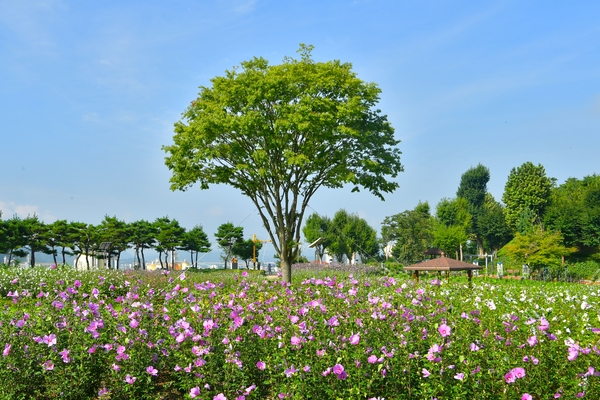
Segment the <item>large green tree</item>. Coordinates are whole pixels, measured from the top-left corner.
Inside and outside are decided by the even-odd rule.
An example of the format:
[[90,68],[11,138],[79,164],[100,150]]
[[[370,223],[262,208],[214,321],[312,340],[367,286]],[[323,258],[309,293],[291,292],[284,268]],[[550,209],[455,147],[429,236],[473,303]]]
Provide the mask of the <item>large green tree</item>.
[[186,251],[190,252],[190,262],[196,269],[198,266],[198,257],[199,253],[208,253],[211,249],[211,244],[206,233],[201,225],[197,225],[190,230],[185,233],[180,249]]
[[550,203],[545,213],[544,222],[546,227],[561,232],[566,246],[577,248],[577,252],[574,256],[578,258],[584,258],[598,254],[600,250],[600,175],[590,175],[582,179],[570,178],[564,183],[553,189],[550,198]]
[[424,251],[433,244],[433,219],[430,213],[430,205],[426,202],[421,202],[412,210],[407,210],[401,213],[386,217],[382,224],[382,237],[388,242],[393,243],[392,256],[402,263],[411,264],[424,259]]
[[25,246],[28,250],[30,255],[30,266],[34,268],[36,257],[35,259],[36,252],[42,252],[49,255],[52,252],[47,243],[49,227],[34,214],[33,216],[29,216],[22,220]]
[[502,204],[495,200],[491,193],[487,193],[481,212],[478,217],[478,222],[481,235],[482,235],[484,248],[488,254],[492,254],[496,252],[512,239],[512,234],[506,222]]
[[316,259],[321,262],[324,254],[324,250],[328,247],[331,241],[330,238],[330,231],[331,219],[326,216],[322,216],[315,212],[309,215],[302,230],[305,238],[309,244],[317,242],[314,246]]
[[466,198],[460,197],[453,199],[444,198],[437,204],[435,221],[433,225],[433,244],[447,254],[455,253],[456,259],[462,260],[462,253],[463,245],[467,242],[472,225],[472,217],[469,211],[470,206]]
[[545,209],[549,202],[551,190],[553,186],[553,180],[547,177],[544,167],[540,164],[536,165],[530,162],[525,162],[520,167],[511,169],[503,194],[502,200],[505,205],[504,211],[507,224],[513,231],[517,231],[518,224],[520,219],[527,215],[531,215],[533,219],[532,223],[536,225],[541,223]]
[[0,221],[0,229],[1,233],[0,252],[8,255],[7,260],[7,265],[11,265],[14,257],[24,257],[27,253],[23,246],[27,245],[25,227],[21,218],[15,215],[11,219]]
[[130,228],[129,244],[133,247],[135,254],[136,264],[143,269],[146,269],[144,249],[149,249],[154,247],[156,242],[156,226],[148,221],[144,220],[139,220],[131,223]]
[[558,232],[552,232],[544,229],[540,226],[536,226],[524,234],[517,232],[514,238],[499,251],[498,256],[507,258],[515,264],[527,264],[534,270],[538,270],[543,267],[554,266],[560,265],[563,261],[565,256],[568,256],[575,249],[564,246],[562,235]]
[[116,256],[116,269],[120,268],[119,267],[121,253],[128,248],[131,235],[131,229],[129,225],[115,216],[111,217],[106,215],[98,227],[99,233],[99,240],[105,243],[109,246],[106,250],[107,261],[107,267],[111,269],[111,261],[114,256]]
[[74,254],[67,250],[69,246],[68,238],[69,232],[69,223],[65,220],[57,220],[48,226],[47,244],[51,251],[53,258],[54,264],[57,265],[57,256],[60,250],[62,265],[66,265],[66,256]]
[[212,78],[210,87],[201,87],[199,96],[183,114],[183,119],[175,124],[174,144],[162,147],[167,153],[166,164],[172,172],[171,190],[185,190],[197,182],[205,190],[212,184],[226,184],[237,188],[255,204],[280,259],[284,281],[291,282],[291,265],[298,255],[302,222],[306,208],[314,194],[322,187],[339,188],[350,183],[353,192],[363,188],[381,198],[398,187],[398,183],[392,179],[403,169],[392,126],[376,106],[379,100],[380,90],[376,84],[362,82],[352,70],[351,64],[338,61],[316,62],[311,58],[312,47],[301,45],[300,59],[286,58],[280,65],[271,65],[264,58],[254,58],[229,71],[224,76]]
[[371,227],[364,219],[355,214],[351,214],[342,209],[336,212],[329,226],[327,250],[329,254],[334,255],[337,261],[341,262],[345,259],[350,260],[355,260],[357,256],[364,262],[377,256],[379,252],[379,245],[376,235],[376,230]]
[[171,268],[175,268],[174,259],[174,251],[182,245],[186,231],[184,227],[181,227],[178,221],[165,216],[166,217],[157,218],[153,223],[156,234],[156,250],[159,254],[159,260],[162,269],[164,266],[162,260],[162,256],[164,253],[167,269],[169,269],[168,258],[169,252],[171,255]]
[[470,233],[473,234],[476,241],[479,255],[482,255],[484,251],[483,246],[483,228],[480,221],[487,190],[487,184],[490,179],[490,174],[489,169],[481,164],[479,164],[475,167],[472,167],[463,174],[457,192],[457,196],[466,200],[469,206],[469,212],[471,215]]
[[231,221],[226,223],[222,224],[218,227],[217,231],[214,235],[217,240],[217,245],[223,252],[224,268],[227,268],[227,264],[233,253],[233,248],[236,243],[243,241],[243,227],[236,227]]

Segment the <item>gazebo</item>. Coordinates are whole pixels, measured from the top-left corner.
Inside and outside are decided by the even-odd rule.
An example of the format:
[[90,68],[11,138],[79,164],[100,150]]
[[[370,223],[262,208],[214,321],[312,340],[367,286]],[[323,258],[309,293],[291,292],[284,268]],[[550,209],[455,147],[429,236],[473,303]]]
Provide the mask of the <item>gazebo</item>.
[[437,272],[445,271],[447,280],[449,277],[449,272],[454,271],[467,271],[468,279],[470,285],[472,278],[472,270],[482,270],[483,267],[473,264],[471,264],[453,259],[442,256],[404,267],[404,270],[410,271],[414,271],[413,273],[416,283],[419,279],[419,271],[439,271]]

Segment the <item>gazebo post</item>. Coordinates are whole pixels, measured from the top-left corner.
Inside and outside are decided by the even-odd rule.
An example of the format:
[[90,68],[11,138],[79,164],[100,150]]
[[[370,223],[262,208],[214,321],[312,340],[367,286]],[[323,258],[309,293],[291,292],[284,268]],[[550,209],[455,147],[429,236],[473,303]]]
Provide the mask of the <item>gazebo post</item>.
[[418,272],[420,271],[416,270],[414,272],[414,278],[416,283],[420,282],[419,281],[419,274]]
[[446,274],[445,272],[447,282],[449,282],[449,272],[451,271],[446,271]]
[[473,274],[471,269],[469,269],[468,271],[467,269],[468,281],[469,286],[472,286],[472,276]]

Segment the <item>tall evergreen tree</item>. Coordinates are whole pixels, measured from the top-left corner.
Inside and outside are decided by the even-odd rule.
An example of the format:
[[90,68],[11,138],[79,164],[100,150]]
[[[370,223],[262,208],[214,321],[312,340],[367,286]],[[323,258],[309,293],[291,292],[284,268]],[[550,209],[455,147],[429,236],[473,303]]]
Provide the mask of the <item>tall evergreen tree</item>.
[[487,184],[490,178],[490,174],[489,169],[481,164],[478,164],[477,166],[468,170],[462,175],[459,187],[457,191],[457,196],[466,199],[469,205],[469,212],[471,215],[471,227],[470,232],[474,235],[477,245],[479,255],[483,255],[483,237],[482,233],[483,229],[480,221],[487,190]]

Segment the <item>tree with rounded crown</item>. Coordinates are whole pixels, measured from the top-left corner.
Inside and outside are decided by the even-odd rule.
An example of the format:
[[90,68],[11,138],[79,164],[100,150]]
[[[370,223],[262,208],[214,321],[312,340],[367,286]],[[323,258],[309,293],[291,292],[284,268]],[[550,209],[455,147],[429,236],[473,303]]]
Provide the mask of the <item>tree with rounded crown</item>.
[[532,223],[537,225],[541,222],[545,209],[549,202],[551,190],[554,184],[553,179],[547,177],[544,168],[540,163],[536,166],[531,162],[525,162],[520,167],[511,169],[502,198],[505,205],[504,211],[507,223],[513,231],[517,230],[519,218],[525,214],[531,214],[533,219]]
[[286,57],[280,65],[270,65],[264,58],[254,58],[229,71],[223,76],[212,78],[210,87],[200,87],[199,96],[183,114],[183,119],[175,124],[174,144],[162,147],[167,154],[166,164],[172,172],[171,190],[185,190],[196,183],[204,190],[212,184],[228,184],[238,189],[253,202],[280,258],[284,281],[291,282],[291,264],[298,254],[303,216],[311,198],[320,187],[340,188],[349,183],[354,191],[364,188],[380,198],[399,187],[392,179],[403,170],[393,128],[385,116],[375,107],[379,100],[380,90],[376,84],[363,82],[352,70],[351,64],[338,61],[316,62],[311,58],[312,46],[300,45],[300,60]]

